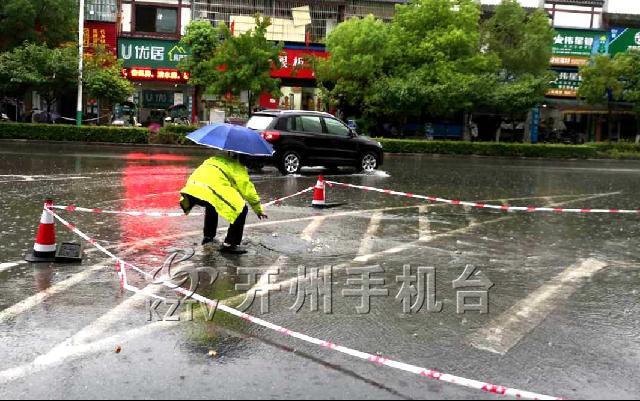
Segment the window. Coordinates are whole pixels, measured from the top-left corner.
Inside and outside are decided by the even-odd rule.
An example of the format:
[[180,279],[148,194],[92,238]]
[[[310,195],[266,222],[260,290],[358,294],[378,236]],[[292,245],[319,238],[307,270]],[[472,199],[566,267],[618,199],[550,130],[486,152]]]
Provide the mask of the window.
[[260,131],[265,130],[269,127],[275,118],[270,116],[264,116],[256,115],[251,117],[247,124],[247,128],[254,130]]
[[308,116],[300,116],[297,121],[301,123],[301,127],[299,126],[296,127],[298,131],[301,130],[307,133],[323,133],[322,123],[320,117]]
[[91,21],[112,22],[116,22],[117,18],[117,7],[116,0],[88,0],[85,4],[85,16],[86,20]]
[[178,32],[178,10],[175,8],[161,8],[153,6],[136,6],[135,13],[135,29],[137,32],[162,33],[174,34]]
[[350,136],[350,129],[346,126],[340,122],[334,119],[329,118],[325,118],[324,120],[329,134],[339,136],[346,137]]

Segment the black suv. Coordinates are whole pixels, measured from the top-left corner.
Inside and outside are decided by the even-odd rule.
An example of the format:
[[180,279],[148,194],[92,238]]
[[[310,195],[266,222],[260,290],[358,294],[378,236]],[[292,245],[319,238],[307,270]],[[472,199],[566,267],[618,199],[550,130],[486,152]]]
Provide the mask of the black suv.
[[265,110],[254,114],[248,122],[246,127],[260,132],[264,139],[271,143],[275,149],[274,163],[283,174],[298,174],[303,166],[321,166],[333,169],[342,166],[356,167],[358,172],[367,171],[373,171],[383,164],[384,155],[381,144],[369,138],[360,136],[339,120],[327,113],[304,111]]

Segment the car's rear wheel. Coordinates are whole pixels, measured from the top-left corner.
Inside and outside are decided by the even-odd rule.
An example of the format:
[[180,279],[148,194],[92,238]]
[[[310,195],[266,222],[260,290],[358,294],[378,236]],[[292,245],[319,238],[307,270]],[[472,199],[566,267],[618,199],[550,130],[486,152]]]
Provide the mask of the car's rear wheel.
[[375,171],[378,167],[379,163],[377,154],[373,152],[367,152],[362,155],[359,163],[356,167],[358,172],[367,172],[367,173]]
[[300,173],[302,166],[302,159],[299,153],[295,151],[285,151],[280,159],[279,168],[282,174],[291,175]]

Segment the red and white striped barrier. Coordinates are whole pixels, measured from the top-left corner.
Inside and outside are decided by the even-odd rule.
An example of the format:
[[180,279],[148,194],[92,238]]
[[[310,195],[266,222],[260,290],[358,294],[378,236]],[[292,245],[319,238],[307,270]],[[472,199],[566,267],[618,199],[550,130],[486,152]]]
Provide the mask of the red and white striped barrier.
[[[96,208],[88,208],[71,205],[50,205],[49,209],[61,210],[71,212],[79,212],[110,215],[124,215],[132,217],[155,217],[159,218],[164,217],[182,217],[187,216],[182,212],[160,212],[138,211],[125,211],[107,210]],[[268,202],[262,206],[267,207],[280,204],[286,200],[303,195],[304,194],[312,191],[315,187],[310,187],[293,194]],[[190,213],[189,216],[200,216],[205,215],[202,213]]]
[[[560,400],[561,398],[496,385],[449,374],[396,361],[343,346],[306,335],[269,322],[242,312],[216,301],[191,292],[164,279],[161,284],[174,291],[246,321],[273,331],[325,349],[342,353],[374,364],[380,367],[384,366],[414,374],[421,377],[481,391],[492,394],[514,397],[519,399],[540,400]],[[126,268],[130,268],[150,279],[156,281],[153,275],[119,258],[76,227],[61,217],[51,209],[47,207],[46,211],[72,232],[85,240],[116,262],[116,268],[122,289],[164,300],[164,298],[153,294],[148,294],[141,289],[129,284],[127,279]]]
[[328,184],[367,191],[381,193],[394,196],[425,200],[432,202],[441,203],[452,205],[466,206],[479,209],[489,209],[507,212],[511,211],[516,212],[541,212],[564,213],[574,213],[615,214],[625,214],[640,215],[640,209],[636,210],[614,209],[601,209],[579,208],[581,209],[523,206],[497,205],[475,202],[445,199],[440,197],[419,195],[411,193],[401,192],[373,187],[357,185],[339,182],[327,181]]

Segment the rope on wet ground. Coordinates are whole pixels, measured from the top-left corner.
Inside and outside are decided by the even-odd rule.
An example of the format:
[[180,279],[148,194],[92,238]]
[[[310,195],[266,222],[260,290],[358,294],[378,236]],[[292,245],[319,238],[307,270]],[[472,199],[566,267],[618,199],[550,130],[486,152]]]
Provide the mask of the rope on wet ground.
[[[125,215],[131,217],[182,217],[187,216],[182,212],[167,212],[145,211],[106,210],[98,208],[89,208],[72,205],[52,205],[51,209],[61,210],[69,212],[79,212],[96,214],[115,215]],[[312,191],[315,187],[310,187],[293,194],[273,200],[263,205],[265,207],[269,207],[282,204],[285,201],[302,195]],[[204,213],[190,213],[189,216],[202,216]]]
[[[165,299],[157,294],[152,294],[130,284],[127,275],[127,269],[135,271],[152,281],[160,284],[178,293],[248,322],[273,331],[285,336],[297,339],[324,349],[342,353],[371,363],[380,367],[384,366],[414,374],[418,376],[488,393],[524,399],[539,400],[557,400],[561,398],[516,389],[465,378],[397,361],[380,356],[359,351],[288,329],[248,314],[223,304],[187,290],[174,284],[164,277],[158,278],[131,263],[125,261],[109,251],[92,238],[49,208],[44,209],[69,230],[91,244],[101,252],[115,261],[116,269],[122,288],[132,292],[160,299]],[[309,192],[311,188],[300,193]]]
[[332,181],[327,181],[328,184],[338,186],[372,192],[376,192],[388,195],[415,199],[426,200],[431,202],[482,209],[488,209],[506,212],[527,212],[531,213],[538,212],[563,213],[590,214],[617,214],[640,215],[640,209],[633,210],[629,209],[606,209],[584,208],[562,208],[546,207],[524,206],[498,205],[489,204],[478,202],[454,200],[433,196],[428,196],[379,188]]

